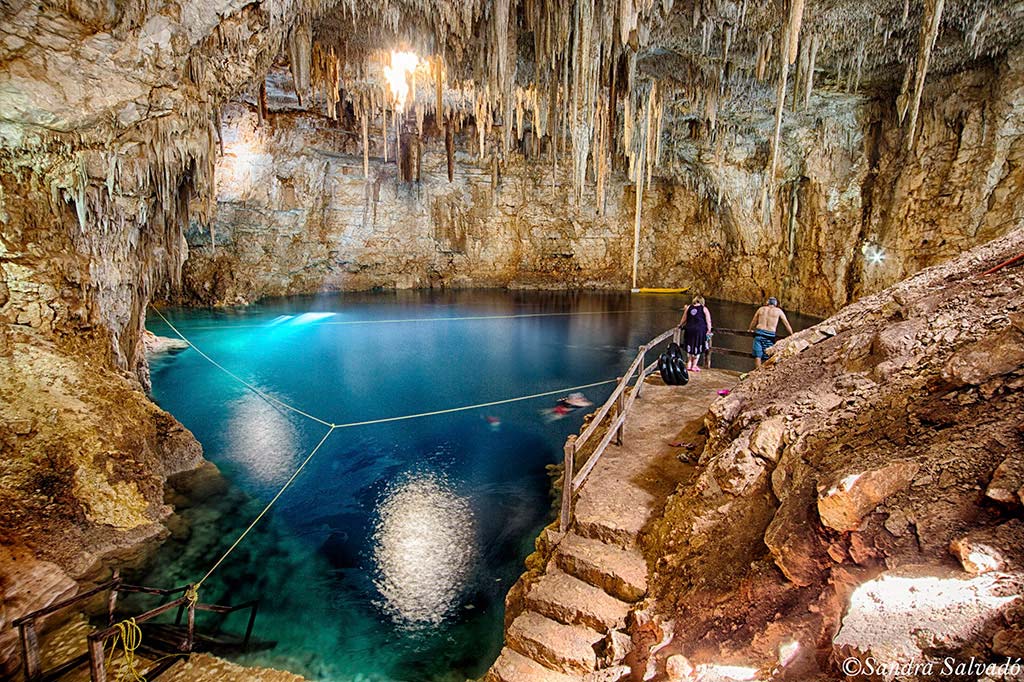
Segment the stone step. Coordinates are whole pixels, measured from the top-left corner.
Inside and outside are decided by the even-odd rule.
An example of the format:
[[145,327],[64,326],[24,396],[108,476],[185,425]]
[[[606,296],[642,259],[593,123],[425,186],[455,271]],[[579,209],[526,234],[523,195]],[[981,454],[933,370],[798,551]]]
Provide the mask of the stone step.
[[649,520],[656,500],[652,495],[629,480],[627,476],[614,476],[613,470],[594,473],[581,490],[574,507],[574,529],[579,535],[627,549],[634,548],[639,535]]
[[564,571],[626,602],[637,602],[647,594],[647,564],[639,551],[626,549],[589,538],[585,538],[569,532],[559,544],[554,555],[556,565]]
[[578,682],[579,677],[566,674],[552,670],[506,646],[502,650],[496,662],[491,667],[485,677],[485,682]]
[[547,667],[567,673],[586,673],[595,670],[597,666],[597,658],[595,647],[604,639],[603,635],[585,626],[579,625],[565,625],[532,611],[525,611],[514,620],[506,633],[506,642],[509,647],[541,663]]
[[608,594],[602,590],[552,566],[549,571],[530,587],[525,598],[525,607],[566,625],[585,625],[601,633],[623,627],[631,605]]

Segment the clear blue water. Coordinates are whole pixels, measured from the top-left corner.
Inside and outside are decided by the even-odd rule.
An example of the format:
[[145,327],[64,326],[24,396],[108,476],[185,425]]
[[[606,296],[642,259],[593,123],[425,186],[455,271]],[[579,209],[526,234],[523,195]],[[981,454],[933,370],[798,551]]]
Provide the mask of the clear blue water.
[[[504,596],[520,573],[538,530],[553,517],[548,466],[560,461],[564,437],[580,428],[585,409],[553,422],[540,413],[553,405],[557,395],[474,410],[335,431],[270,514],[203,586],[202,601],[229,604],[262,597],[255,637],[277,645],[238,657],[241,662],[285,668],[318,680],[464,680],[482,675],[501,649]],[[615,378],[633,359],[637,346],[676,323],[686,302],[682,297],[565,293],[466,291],[343,294],[273,300],[242,309],[169,309],[164,312],[186,336],[218,362],[269,395],[332,423],[348,423],[482,403]],[[280,487],[326,432],[323,426],[265,401],[190,349],[152,362],[153,397],[195,434],[230,485],[205,499],[174,499],[180,513],[173,539],[164,545],[144,581],[167,587],[196,581]],[[752,308],[719,302],[717,325],[746,326]],[[597,405],[613,387],[609,384],[583,391]],[[148,326],[159,335],[173,335],[157,317]],[[243,630],[245,618],[235,615],[226,629]]]

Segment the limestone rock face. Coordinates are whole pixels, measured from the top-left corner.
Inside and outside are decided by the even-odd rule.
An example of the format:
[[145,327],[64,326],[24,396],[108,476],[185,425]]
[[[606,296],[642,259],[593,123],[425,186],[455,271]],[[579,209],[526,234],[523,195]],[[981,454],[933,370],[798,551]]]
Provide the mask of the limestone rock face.
[[[984,66],[928,85],[925,106],[942,108],[944,118],[926,119],[918,152],[897,154],[903,133],[889,100],[818,97],[812,116],[796,111],[787,121],[783,139],[785,173],[798,179],[765,210],[758,206],[762,177],[761,143],[770,133],[768,118],[739,129],[729,146],[712,148],[706,134],[684,122],[666,125],[666,147],[671,160],[644,193],[638,279],[641,286],[687,286],[728,299],[753,302],[775,293],[787,307],[821,315],[1004,232],[1024,217],[1024,171],[1017,161],[1024,122],[1024,52],[1016,51],[999,68]],[[597,207],[590,192],[577,204],[569,165],[554,172],[548,155],[530,152],[507,155],[494,171],[490,157],[479,153],[472,128],[456,138],[453,181],[448,180],[444,130],[424,128],[418,182],[401,183],[394,161],[384,163],[380,121],[370,121],[369,177],[364,179],[358,121],[330,121],[316,108],[278,97],[270,102],[275,113],[260,126],[256,110],[246,103],[223,108],[224,153],[217,165],[216,215],[192,224],[183,293],[187,300],[219,304],[251,302],[264,296],[346,289],[487,286],[540,287],[620,287],[629,286],[634,220],[633,186],[619,172],[609,175],[603,206]],[[955,158],[957,178],[973,174],[1001,178],[951,196],[941,178]],[[865,258],[868,251],[885,255],[879,262]],[[880,342],[896,343],[897,329]],[[273,79],[290,87],[287,76],[276,74]],[[699,183],[685,172],[699,167]]]
[[[983,275],[989,268],[1024,250],[1024,227],[844,309],[821,324],[780,342],[778,356],[713,405],[706,418],[708,438],[694,482],[678,488],[643,548],[658,569],[649,593],[675,615],[675,639],[664,656],[684,655],[695,668],[727,660],[761,671],[780,664],[798,680],[841,674],[841,663],[932,663],[946,655],[965,658],[1016,650],[1021,625],[1024,552],[1021,537],[1019,455],[1024,449],[1024,365],[1018,361],[1018,316],[1024,308],[1024,276],[1018,266]],[[737,485],[721,473],[733,470],[746,452],[764,468],[765,484]],[[800,654],[834,640],[830,661]],[[798,652],[781,664],[782,649]]]
[[819,487],[817,507],[821,522],[832,529],[840,531],[852,531],[858,528],[864,516],[891,495],[907,487],[920,469],[916,462],[897,462],[878,469],[846,474],[841,479]]
[[995,527],[972,530],[964,536],[953,540],[950,545],[950,550],[959,560],[965,571],[974,574],[986,573],[992,571],[1019,571],[1024,569],[1024,563],[1018,549],[1024,542],[1024,524],[1018,519],[1011,519],[1005,523]]
[[1024,455],[1018,450],[1009,453],[996,469],[986,490],[986,496],[996,501],[1010,505],[1020,504],[1024,503]]
[[[190,432],[149,400],[134,377],[113,370],[86,344],[75,353],[68,344],[57,344],[39,332],[17,329],[10,335],[9,354],[0,358],[0,476],[0,529],[6,542],[0,549],[0,574],[5,596],[4,617],[12,620],[75,592],[84,584],[108,578],[110,567],[138,564],[168,532],[162,523],[172,511],[164,502],[165,479],[203,464],[201,448]],[[12,657],[6,628],[0,642],[0,670],[10,671],[21,656]],[[6,552],[17,559],[5,561]]]
[[[912,565],[886,572],[859,586],[851,597],[849,607],[833,643],[833,656],[849,669],[854,658],[866,669],[872,660],[877,666],[899,664],[910,667],[927,665],[930,651],[954,652],[973,642],[987,642],[992,636],[1001,617],[1019,597],[1012,591],[1022,585],[1017,577],[967,576],[930,566],[923,567]],[[931,672],[933,679],[942,665],[936,661]],[[926,678],[927,673],[905,677]]]

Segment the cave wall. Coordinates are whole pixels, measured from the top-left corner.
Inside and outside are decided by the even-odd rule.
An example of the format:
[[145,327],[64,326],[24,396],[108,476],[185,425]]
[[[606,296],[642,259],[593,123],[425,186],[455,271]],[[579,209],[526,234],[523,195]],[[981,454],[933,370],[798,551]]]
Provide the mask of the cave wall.
[[[808,109],[787,113],[783,130],[782,180],[766,203],[761,200],[771,120],[757,119],[748,126],[710,130],[706,121],[668,120],[663,140],[667,153],[643,199],[639,286],[688,286],[713,296],[753,302],[775,294],[790,308],[821,315],[1006,232],[1024,218],[1024,125],[1024,52],[1017,50],[1002,61],[980,63],[972,70],[936,81],[925,88],[918,144],[908,152],[891,97],[873,98],[826,92],[815,94]],[[281,110],[260,126],[254,106],[238,102],[224,109],[225,153],[217,163],[217,212],[211,222],[195,221],[190,230],[184,292],[188,300],[218,304],[250,302],[264,296],[342,289],[490,286],[625,288],[630,284],[635,187],[620,172],[610,175],[603,213],[596,211],[592,181],[580,205],[573,199],[571,171],[561,157],[556,171],[545,141],[527,143],[500,162],[476,157],[473,127],[457,138],[454,180],[449,184],[443,132],[425,129],[419,182],[400,183],[394,157],[395,135],[389,135],[390,162],[384,164],[380,122],[371,125],[370,180],[363,179],[359,131],[295,105]]]
[[[81,585],[107,578],[110,568],[140,561],[167,532],[163,522],[171,512],[164,499],[167,479],[202,466],[202,449],[193,436],[146,395],[148,372],[142,345],[146,308],[154,292],[176,281],[187,250],[183,234],[191,211],[201,213],[211,206],[216,103],[237,91],[278,52],[297,11],[311,17],[318,3],[276,3],[276,21],[261,7],[236,3],[94,3],[84,0],[57,7],[51,3],[7,3],[0,7],[0,481],[0,584],[5,606],[0,612],[0,675],[4,680],[18,668],[17,635],[9,621],[75,593]],[[40,624],[45,632],[57,619]]]

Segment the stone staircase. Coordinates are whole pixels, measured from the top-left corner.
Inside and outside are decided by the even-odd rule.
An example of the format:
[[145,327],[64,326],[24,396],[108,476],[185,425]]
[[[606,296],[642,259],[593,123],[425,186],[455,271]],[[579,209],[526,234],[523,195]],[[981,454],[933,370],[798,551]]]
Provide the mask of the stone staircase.
[[592,472],[576,498],[573,525],[567,534],[545,529],[541,544],[548,559],[542,574],[527,573],[519,584],[526,587],[520,599],[513,599],[519,611],[507,626],[504,649],[485,677],[485,682],[613,682],[628,678],[630,671],[623,660],[633,644],[625,629],[631,608],[648,594],[648,566],[637,545],[640,534],[653,514],[659,511],[677,483],[687,478],[692,468],[676,459],[677,450],[666,445],[678,436],[682,424],[700,419],[719,389],[734,385],[735,377],[714,371],[706,371],[684,391],[650,382],[630,413],[623,445],[609,448]]
[[556,544],[545,573],[529,587],[523,600],[525,610],[514,619],[506,632],[506,646],[486,679],[490,682],[566,682],[570,680],[615,680],[629,670],[619,665],[608,675],[601,675],[610,662],[619,663],[611,652],[630,638],[625,633],[626,619],[632,605],[647,594],[647,569],[645,561],[637,549],[614,545],[571,532],[552,539]]

